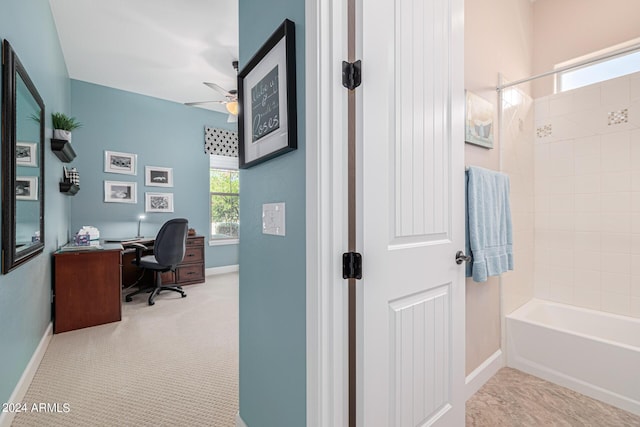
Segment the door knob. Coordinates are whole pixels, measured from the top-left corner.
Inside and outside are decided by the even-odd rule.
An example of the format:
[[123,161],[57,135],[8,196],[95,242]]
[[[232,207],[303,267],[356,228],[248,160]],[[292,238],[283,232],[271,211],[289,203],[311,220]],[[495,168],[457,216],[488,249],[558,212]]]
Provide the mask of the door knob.
[[464,262],[471,262],[472,259],[471,256],[469,256],[465,255],[463,251],[458,251],[456,254],[455,258],[456,264],[460,265],[461,264]]

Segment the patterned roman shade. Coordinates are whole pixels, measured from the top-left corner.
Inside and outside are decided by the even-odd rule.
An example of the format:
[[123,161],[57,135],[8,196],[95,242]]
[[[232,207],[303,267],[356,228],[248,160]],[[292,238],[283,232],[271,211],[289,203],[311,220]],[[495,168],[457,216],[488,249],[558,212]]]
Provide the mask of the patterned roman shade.
[[206,126],[205,129],[205,146],[204,150],[207,155],[218,155],[232,157],[238,157],[238,136],[237,132],[224,129],[219,129]]

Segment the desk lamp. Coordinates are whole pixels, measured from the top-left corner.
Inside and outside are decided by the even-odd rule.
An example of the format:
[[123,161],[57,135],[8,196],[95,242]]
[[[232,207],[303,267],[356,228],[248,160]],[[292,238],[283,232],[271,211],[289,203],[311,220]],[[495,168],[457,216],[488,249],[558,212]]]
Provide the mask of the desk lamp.
[[137,233],[136,238],[140,238],[144,237],[141,235],[141,222],[147,217],[143,214],[140,214],[138,217],[138,229]]

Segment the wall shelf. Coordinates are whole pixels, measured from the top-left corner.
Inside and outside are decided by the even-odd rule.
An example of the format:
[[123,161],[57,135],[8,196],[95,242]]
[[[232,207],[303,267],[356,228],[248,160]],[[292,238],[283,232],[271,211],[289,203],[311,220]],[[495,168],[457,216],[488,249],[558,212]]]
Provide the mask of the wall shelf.
[[75,152],[69,141],[57,139],[51,139],[51,149],[54,153],[62,162],[67,163],[71,162],[76,156]]
[[79,190],[80,188],[79,186],[73,183],[67,182],[60,182],[59,185],[60,192],[66,195],[71,196],[75,195]]

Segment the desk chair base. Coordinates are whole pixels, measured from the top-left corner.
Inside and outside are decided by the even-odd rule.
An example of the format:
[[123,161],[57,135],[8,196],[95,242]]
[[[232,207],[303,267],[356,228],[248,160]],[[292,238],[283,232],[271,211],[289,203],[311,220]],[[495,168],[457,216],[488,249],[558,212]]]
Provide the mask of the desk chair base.
[[153,305],[155,304],[154,300],[157,295],[162,291],[169,290],[180,293],[182,298],[184,298],[187,296],[180,286],[172,287],[174,286],[161,286],[163,287],[158,287],[154,288],[149,297],[148,302],[149,305]]
[[[164,286],[160,283],[156,283],[156,286],[154,287],[141,288],[125,296],[125,302],[131,302],[133,296],[144,292],[151,293],[148,299],[148,305],[155,305],[155,297],[161,292],[167,290],[176,292],[181,294],[181,298],[185,298],[187,295],[183,290],[181,286]],[[160,274],[157,272],[157,282],[162,282],[159,278]]]
[[154,298],[162,291],[168,290],[180,293],[183,299],[188,295],[182,290],[182,287],[178,286],[172,287],[174,286],[160,286],[162,287],[146,288],[142,288],[130,294],[125,297],[126,302],[132,302],[132,297],[143,292],[151,293],[148,300],[148,305],[154,305],[155,303]]

